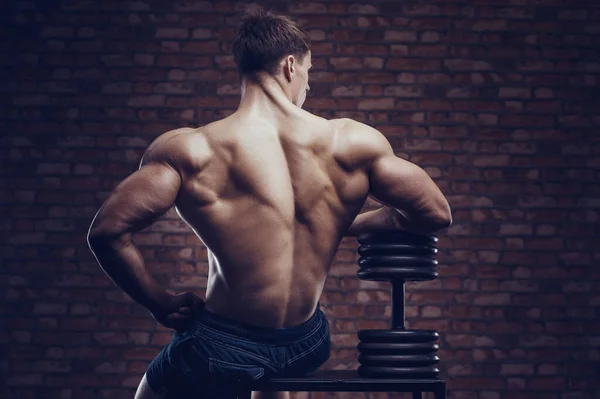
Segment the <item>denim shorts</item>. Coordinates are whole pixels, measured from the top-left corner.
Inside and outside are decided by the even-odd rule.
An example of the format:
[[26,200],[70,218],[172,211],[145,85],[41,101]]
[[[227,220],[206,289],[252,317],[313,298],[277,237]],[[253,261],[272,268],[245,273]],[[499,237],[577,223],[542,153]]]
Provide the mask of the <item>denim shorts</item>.
[[153,391],[165,394],[169,398],[235,398],[245,384],[254,380],[282,377],[303,376],[315,371],[329,359],[331,349],[329,322],[318,306],[315,313],[306,321],[298,326],[278,329],[256,327],[229,320],[200,308],[194,316],[194,322],[186,331],[174,333],[171,341],[150,364],[146,373],[147,382]]

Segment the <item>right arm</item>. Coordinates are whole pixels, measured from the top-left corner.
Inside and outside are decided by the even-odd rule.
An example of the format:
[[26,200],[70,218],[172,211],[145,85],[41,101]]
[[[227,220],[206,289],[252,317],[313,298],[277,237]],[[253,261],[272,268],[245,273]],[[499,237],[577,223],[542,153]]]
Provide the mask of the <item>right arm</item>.
[[362,147],[370,160],[368,164],[369,194],[377,200],[386,206],[360,214],[350,228],[349,234],[354,235],[379,229],[405,230],[410,232],[428,234],[447,228],[452,222],[451,210],[446,199],[435,183],[423,169],[412,163],[397,157],[388,141],[379,131],[361,123],[353,122],[351,128],[360,135],[360,141],[368,141],[368,145]]
[[[189,319],[189,307],[200,302],[194,294],[171,295],[155,280],[145,266],[145,262],[133,239],[135,233],[149,226],[174,205],[181,189],[182,179],[179,169],[172,159],[177,158],[180,162],[189,159],[188,150],[190,142],[170,138],[177,135],[177,130],[165,134],[156,139],[146,152],[138,170],[121,182],[112,192],[96,214],[88,232],[88,244],[100,266],[111,280],[133,299],[148,309],[161,324],[171,328],[183,327]],[[202,152],[202,143],[195,146],[196,153]]]

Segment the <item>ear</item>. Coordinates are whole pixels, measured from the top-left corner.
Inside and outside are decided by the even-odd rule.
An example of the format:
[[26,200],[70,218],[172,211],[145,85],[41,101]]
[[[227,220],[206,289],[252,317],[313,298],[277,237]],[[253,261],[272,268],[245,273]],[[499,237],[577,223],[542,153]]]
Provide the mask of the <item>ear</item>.
[[290,82],[293,80],[295,73],[295,57],[292,55],[287,55],[285,59],[284,69],[284,73],[287,80]]

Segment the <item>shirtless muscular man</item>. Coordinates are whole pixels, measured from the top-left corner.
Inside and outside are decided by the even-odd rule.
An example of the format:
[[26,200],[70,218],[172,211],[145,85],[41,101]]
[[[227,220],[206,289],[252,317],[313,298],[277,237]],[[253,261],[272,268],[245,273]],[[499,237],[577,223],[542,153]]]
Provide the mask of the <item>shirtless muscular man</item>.
[[[378,130],[350,119],[326,120],[301,109],[309,89],[311,56],[309,36],[290,18],[256,9],[243,18],[232,49],[241,75],[241,99],[238,109],[228,117],[198,128],[181,128],[162,134],[148,147],[137,170],[115,188],[95,216],[87,236],[90,247],[105,273],[133,299],[146,308],[160,324],[175,330],[172,340],[151,363],[137,390],[136,398],[235,398],[236,382],[270,377],[303,375],[318,369],[330,356],[329,324],[318,303],[332,261],[342,237],[380,229],[399,229],[428,234],[450,226],[451,214],[447,200],[423,169],[395,156],[388,141]],[[170,295],[145,270],[144,262],[132,239],[133,234],[151,224],[173,206],[208,249],[209,272],[205,301],[191,293]],[[375,210],[359,213],[370,195],[384,205]],[[286,397],[286,393],[255,393],[255,397]]]

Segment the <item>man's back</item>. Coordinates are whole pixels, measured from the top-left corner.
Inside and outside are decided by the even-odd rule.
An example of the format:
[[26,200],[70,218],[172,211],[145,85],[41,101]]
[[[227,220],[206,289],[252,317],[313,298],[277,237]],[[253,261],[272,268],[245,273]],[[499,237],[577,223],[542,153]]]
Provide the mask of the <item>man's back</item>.
[[201,238],[210,251],[209,285],[206,300],[207,310],[236,320],[267,327],[282,327],[296,325],[307,319],[313,313],[339,242],[366,200],[369,187],[364,151],[357,145],[352,145],[352,132],[345,130],[344,121],[329,121],[300,110],[286,117],[266,118],[240,111],[225,119],[169,139],[181,142],[173,147],[189,148],[187,157],[204,158],[200,163],[179,159],[179,164],[196,165],[191,167],[180,167],[183,181],[176,205],[179,214]]

